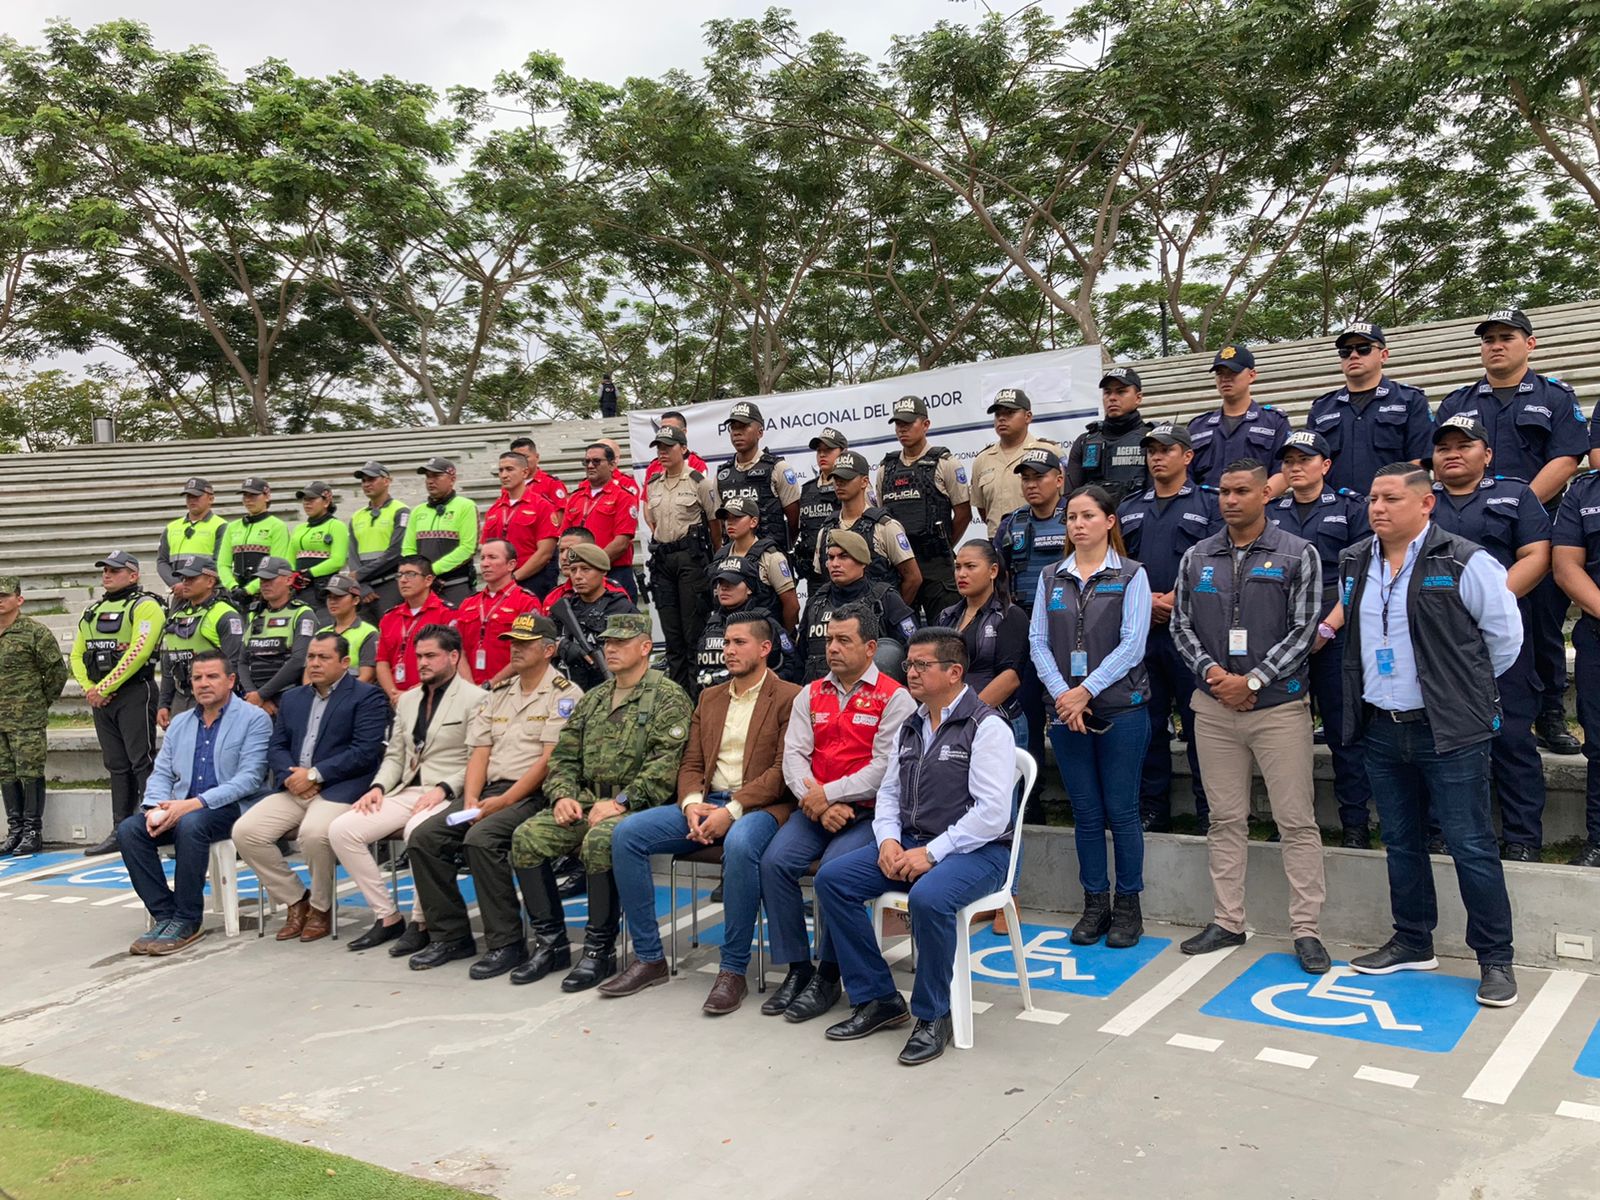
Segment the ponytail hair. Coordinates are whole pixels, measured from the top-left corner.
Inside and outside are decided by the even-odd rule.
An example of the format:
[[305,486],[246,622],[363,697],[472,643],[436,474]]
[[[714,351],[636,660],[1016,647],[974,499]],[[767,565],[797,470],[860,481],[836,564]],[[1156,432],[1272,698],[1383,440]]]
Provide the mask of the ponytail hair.
[[985,538],[975,538],[959,544],[955,549],[956,554],[969,549],[977,553],[987,565],[993,565],[998,567],[993,586],[995,594],[1003,608],[1011,604],[1007,579],[1007,570],[994,544]]
[[[1121,533],[1120,524],[1116,519],[1116,506],[1110,494],[1098,484],[1088,484],[1075,489],[1069,497],[1069,501],[1081,497],[1086,497],[1092,500],[1104,515],[1112,519],[1113,523],[1109,531],[1109,543],[1119,556],[1126,556],[1127,552]],[[1063,558],[1072,552],[1071,544],[1068,540],[1064,545]]]

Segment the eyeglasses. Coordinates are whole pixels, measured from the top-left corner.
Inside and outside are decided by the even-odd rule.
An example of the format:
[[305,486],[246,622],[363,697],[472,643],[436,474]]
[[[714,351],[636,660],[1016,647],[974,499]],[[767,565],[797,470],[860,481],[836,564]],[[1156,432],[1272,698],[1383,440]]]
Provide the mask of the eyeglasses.
[[907,673],[921,673],[932,669],[936,666],[950,666],[955,665],[953,660],[931,660],[905,659],[903,665]]
[[428,577],[423,572],[412,570],[402,570],[397,572],[396,579],[419,579]]
[[585,458],[582,463],[586,466],[597,466],[602,465],[609,460],[602,458]]
[[1379,347],[1371,342],[1357,345],[1337,347],[1337,354],[1342,359],[1347,359],[1353,356],[1367,357],[1376,351]]

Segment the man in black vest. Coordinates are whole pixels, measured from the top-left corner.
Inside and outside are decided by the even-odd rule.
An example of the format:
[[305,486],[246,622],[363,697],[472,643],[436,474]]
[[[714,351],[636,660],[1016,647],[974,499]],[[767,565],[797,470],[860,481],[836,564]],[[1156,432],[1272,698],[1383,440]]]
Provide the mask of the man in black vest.
[[797,529],[800,492],[797,474],[787,462],[761,446],[765,419],[757,405],[749,401],[739,401],[732,406],[724,426],[735,454],[733,461],[724,463],[717,471],[716,486],[720,505],[725,505],[734,497],[752,497],[758,504],[762,534],[775,540],[782,551],[789,553]]
[[1248,820],[1254,765],[1259,766],[1282,842],[1282,861],[1290,892],[1290,924],[1301,967],[1312,975],[1328,972],[1332,963],[1318,935],[1318,920],[1326,892],[1321,839],[1315,816],[1308,661],[1319,617],[1322,593],[1320,563],[1315,545],[1266,522],[1269,470],[1255,459],[1230,462],[1221,475],[1219,505],[1226,528],[1188,549],[1180,563],[1171,623],[1173,640],[1199,683],[1192,697],[1196,745],[1210,803],[1208,850],[1215,901],[1214,920],[1180,947],[1185,954],[1207,953],[1244,944]]
[[[967,650],[957,630],[935,626],[913,635],[907,659],[908,689],[919,706],[899,730],[896,752],[876,797],[873,821],[874,843],[824,863],[814,882],[818,902],[838,953],[843,982],[853,1005],[852,1016],[826,1030],[829,1040],[855,1040],[915,1018],[916,1024],[898,1060],[916,1066],[940,1056],[953,1036],[950,997],[959,909],[1004,887],[1011,851],[1015,744],[1009,722],[966,686]],[[909,1010],[879,949],[864,902],[891,890],[907,891],[916,951],[915,981]]]
[[907,599],[924,622],[935,622],[941,612],[959,599],[954,583],[953,548],[963,536],[972,518],[966,469],[947,447],[928,445],[928,433],[931,425],[925,400],[910,394],[896,401],[890,418],[902,450],[883,456],[877,484],[881,503],[902,525],[923,577],[918,591]]
[[1523,637],[1521,615],[1502,566],[1484,549],[1429,522],[1435,501],[1426,472],[1407,462],[1380,468],[1370,490],[1369,519],[1375,535],[1346,549],[1340,559],[1341,608],[1328,623],[1345,628],[1344,707],[1346,739],[1361,740],[1386,848],[1395,934],[1381,949],[1350,961],[1364,975],[1436,969],[1432,935],[1438,919],[1432,865],[1425,847],[1425,812],[1437,816],[1452,856],[1467,917],[1466,942],[1478,955],[1482,979],[1477,995],[1480,1004],[1505,1008],[1518,999],[1513,969],[1512,917],[1490,811],[1488,779],[1491,745],[1502,719],[1495,680],[1517,660]]
[[1116,504],[1149,486],[1143,441],[1153,426],[1138,411],[1142,400],[1142,381],[1136,370],[1118,366],[1107,371],[1100,381],[1105,418],[1088,424],[1085,432],[1072,443],[1065,466],[1065,491],[1069,495],[1079,487],[1096,483],[1106,489]]

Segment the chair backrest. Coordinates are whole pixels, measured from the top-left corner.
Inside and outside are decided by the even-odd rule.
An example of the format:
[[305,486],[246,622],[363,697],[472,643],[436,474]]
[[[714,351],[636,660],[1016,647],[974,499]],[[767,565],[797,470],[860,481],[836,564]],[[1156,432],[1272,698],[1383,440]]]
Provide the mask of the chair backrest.
[[1013,789],[1020,782],[1021,791],[1019,796],[1006,881],[1003,890],[1010,893],[1014,885],[1023,837],[1022,817],[1026,810],[1027,801],[1037,781],[1038,764],[1031,754],[1019,747],[1015,751],[1015,761],[1013,781]]

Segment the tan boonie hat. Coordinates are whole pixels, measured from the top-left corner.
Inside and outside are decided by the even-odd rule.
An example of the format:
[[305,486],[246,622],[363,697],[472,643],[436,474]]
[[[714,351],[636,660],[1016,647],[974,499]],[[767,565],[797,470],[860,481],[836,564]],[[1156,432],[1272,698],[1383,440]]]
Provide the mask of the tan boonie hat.
[[844,529],[834,529],[828,533],[828,545],[838,547],[858,562],[864,565],[871,563],[871,552],[867,542],[860,534]]
[[597,545],[590,543],[582,543],[569,549],[568,554],[571,559],[603,571],[609,571],[612,565],[607,553]]

